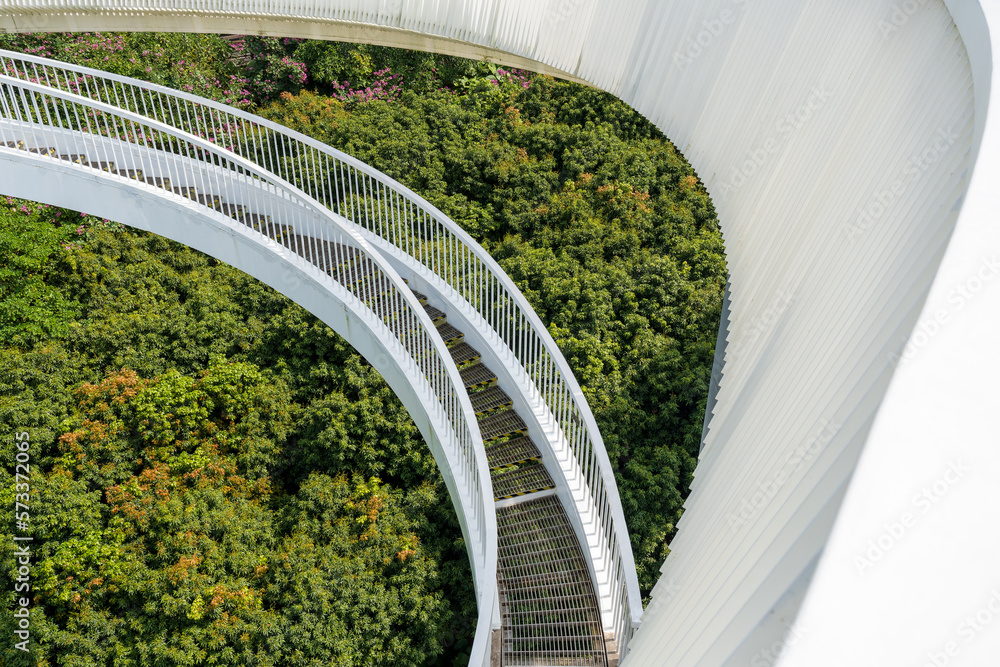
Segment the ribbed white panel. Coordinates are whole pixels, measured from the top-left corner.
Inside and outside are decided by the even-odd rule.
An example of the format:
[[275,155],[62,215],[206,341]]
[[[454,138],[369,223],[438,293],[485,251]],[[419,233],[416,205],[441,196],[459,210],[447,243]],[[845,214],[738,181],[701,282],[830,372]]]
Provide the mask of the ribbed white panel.
[[[410,46],[534,67],[592,83],[621,97],[659,126],[691,161],[713,196],[725,237],[732,292],[724,372],[686,513],[626,665],[720,665],[744,655],[776,625],[761,622],[774,605],[793,610],[807,571],[822,550],[894,369],[893,360],[915,324],[955,224],[984,122],[985,103],[974,96],[972,69],[960,34],[942,0],[630,0],[365,0],[208,3],[73,0],[64,2],[0,0],[0,25],[12,29],[183,29],[234,31],[253,25],[265,32]],[[948,0],[964,13],[975,1]],[[72,10],[90,10],[93,15],[57,15]]]
[[[893,369],[889,360],[911,330],[955,220],[949,212],[963,193],[972,131],[973,94],[967,58],[950,16],[942,4],[928,2],[885,39],[878,22],[892,13],[892,2],[774,3],[747,4],[693,62],[665,65],[663,91],[682,86],[686,100],[655,119],[682,147],[710,188],[722,223],[732,284],[732,306],[724,370],[699,469],[653,604],[635,638],[628,664],[723,665],[821,550]],[[734,3],[699,3],[698,15],[661,41],[685,42]],[[908,161],[935,143],[941,129],[949,138],[926,172],[909,173]],[[896,184],[896,191],[873,219],[858,225],[859,209],[867,209]],[[637,83],[637,107],[652,106],[667,92],[643,91]]]
[[1000,325],[1000,228],[997,223],[1000,206],[1000,126],[996,112],[985,114],[990,99],[995,109],[1000,89],[990,81],[1000,69],[1000,56],[990,52],[988,25],[1000,29],[1000,2],[982,3],[948,2],[969,54],[976,91],[977,114],[974,144],[980,152],[959,220],[898,369],[884,397],[796,623],[796,641],[789,641],[779,664],[817,667],[903,665],[973,666],[994,665],[1000,652],[1000,577],[1000,536],[995,528],[1000,519],[996,491],[1000,468],[996,418]]

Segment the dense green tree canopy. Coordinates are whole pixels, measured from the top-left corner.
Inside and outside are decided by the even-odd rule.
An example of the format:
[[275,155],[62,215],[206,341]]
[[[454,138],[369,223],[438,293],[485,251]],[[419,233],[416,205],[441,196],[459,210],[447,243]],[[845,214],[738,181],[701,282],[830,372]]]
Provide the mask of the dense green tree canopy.
[[[173,242],[88,216],[4,198],[0,202],[0,419],[5,434],[27,430],[32,440],[32,516],[35,554],[32,631],[38,665],[340,664],[349,665],[461,664],[476,616],[465,547],[439,473],[413,422],[377,373],[333,332],[287,299],[238,271]],[[599,91],[481,63],[374,47],[253,37],[88,34],[0,36],[0,45],[67,59],[178,87],[254,110],[364,160],[425,196],[482,243],[523,291],[568,359],[594,411],[615,471],[645,595],[657,578],[696,463],[726,270],[714,208],[689,165],[658,130],[621,102]],[[12,603],[13,469],[0,469],[3,525],[0,576],[7,605]],[[13,461],[13,439],[5,435],[0,452]],[[9,649],[8,664],[30,664]],[[0,633],[12,636],[7,615]]]
[[[0,355],[0,416],[6,429],[28,430],[32,440],[32,517],[35,547],[33,634],[39,664],[424,664],[468,631],[474,609],[464,548],[443,484],[412,422],[380,377],[322,323],[249,277],[191,250],[155,236],[85,219],[77,243],[61,245],[53,217],[79,215],[8,200],[0,216],[27,205],[38,212],[19,216],[18,234],[38,226],[54,230],[42,276],[42,285],[76,301],[76,319],[29,347],[7,346]],[[13,563],[11,534],[14,487],[10,468],[3,468],[4,563]],[[10,461],[14,450],[8,437],[3,445]],[[30,315],[50,317],[41,307]],[[61,661],[65,654],[85,662]]]

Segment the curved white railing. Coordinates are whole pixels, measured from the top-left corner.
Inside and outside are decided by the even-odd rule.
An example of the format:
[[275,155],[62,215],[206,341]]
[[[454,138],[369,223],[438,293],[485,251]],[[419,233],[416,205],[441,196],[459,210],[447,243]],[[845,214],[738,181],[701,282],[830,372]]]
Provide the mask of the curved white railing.
[[[202,201],[223,222],[244,234],[255,234],[291,261],[317,269],[328,289],[352,309],[393,354],[402,358],[412,382],[424,385],[424,393],[438,400],[426,409],[437,414],[453,431],[440,436],[451,470],[466,491],[453,498],[466,524],[479,606],[479,620],[473,654],[484,665],[490,655],[491,626],[496,600],[496,516],[478,424],[457,370],[434,325],[404,281],[358,231],[283,178],[203,138],[140,114],[21,77],[0,74],[0,150],[25,146],[54,161],[67,152],[85,155],[91,166],[60,160],[61,164],[92,170],[94,163],[113,164],[116,171],[127,169],[185,186],[190,194],[168,194],[166,190],[150,187],[159,196],[196,197],[216,196],[233,207],[222,213],[218,202]],[[345,263],[360,252],[364,257],[364,272],[351,273]],[[50,146],[60,148],[55,155],[37,149]],[[244,215],[244,225],[233,218]]]
[[[574,478],[588,507],[576,509],[591,515],[585,530],[598,534],[598,554],[589,554],[594,562],[604,563],[605,589],[611,591],[610,603],[614,635],[623,654],[642,611],[634,561],[612,468],[594,417],[575,377],[543,323],[503,269],[467,233],[434,206],[398,182],[346,154],[275,123],[228,106],[160,86],[96,70],[1,50],[0,63],[5,74],[39,82],[157,117],[167,123],[197,135],[265,167],[383,241],[416,260],[469,304],[489,328],[492,339],[506,346],[537,391],[538,396],[561,432],[553,441],[557,457],[568,460],[563,473]],[[593,550],[595,542],[581,539],[582,547]]]

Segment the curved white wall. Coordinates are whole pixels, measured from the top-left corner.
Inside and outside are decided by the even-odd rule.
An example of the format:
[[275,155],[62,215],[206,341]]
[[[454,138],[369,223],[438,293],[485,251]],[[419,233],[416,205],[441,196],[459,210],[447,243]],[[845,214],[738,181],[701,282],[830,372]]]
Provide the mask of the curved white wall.
[[[996,554],[995,530],[954,533],[948,526],[970,527],[949,510],[937,514],[892,553],[914,555],[916,570],[892,565],[878,587],[852,576],[842,557],[873,536],[891,504],[945,471],[943,453],[961,444],[984,470],[966,482],[971,518],[998,507],[986,494],[997,436],[980,431],[998,394],[981,379],[996,373],[997,283],[981,288],[960,314],[948,296],[977,275],[999,243],[991,183],[981,167],[970,189],[970,173],[981,143],[992,176],[998,143],[987,115],[992,66],[986,21],[975,0],[818,0],[796,3],[780,0],[427,0],[423,2],[220,2],[210,11],[203,2],[121,0],[22,3],[0,0],[0,25],[9,29],[155,29],[269,32],[404,45],[559,71],[612,92],[653,120],[691,161],[713,196],[725,236],[732,289],[731,314],[724,369],[702,456],[682,523],[626,664],[774,664],[773,648],[792,647],[785,664],[835,664],[833,644],[867,646],[852,664],[908,664],[935,650],[932,627],[954,625],[946,617],[981,592],[951,595],[936,553],[979,573]],[[930,308],[952,308],[949,322],[905,362],[887,394],[899,354],[916,323],[925,324]],[[893,595],[910,588],[930,592],[922,617],[907,607],[884,633],[870,628],[898,611]],[[791,622],[808,590],[803,618],[817,620],[784,643],[782,621]],[[822,553],[866,441],[870,444],[827,552]],[[961,221],[943,274],[934,278],[961,212]],[[954,546],[919,553],[920,538]],[[976,646],[996,649],[983,630]],[[910,641],[915,635],[929,642],[927,651]],[[965,544],[982,556],[961,558]]]
[[996,490],[1000,474],[1000,441],[996,419],[999,391],[996,380],[1000,366],[1000,197],[1000,123],[997,115],[1000,87],[990,81],[1000,64],[991,49],[987,26],[1000,29],[1000,2],[949,2],[969,54],[977,90],[977,132],[981,133],[978,157],[959,220],[927,298],[872,427],[860,461],[796,623],[799,641],[790,642],[780,665],[844,665],[995,665],[1000,654],[1000,511]]

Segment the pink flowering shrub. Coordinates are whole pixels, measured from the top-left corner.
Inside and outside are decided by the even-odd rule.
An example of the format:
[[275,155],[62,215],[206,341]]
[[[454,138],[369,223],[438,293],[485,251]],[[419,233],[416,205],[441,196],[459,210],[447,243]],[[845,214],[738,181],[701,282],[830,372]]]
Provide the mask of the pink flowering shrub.
[[302,40],[287,38],[245,36],[233,44],[233,49],[246,64],[248,97],[255,103],[262,103],[276,98],[283,92],[297,92],[308,80],[308,72],[305,64],[294,57],[295,48]]
[[[228,61],[227,57],[232,51],[230,45],[218,36],[146,33],[28,33],[0,35],[0,47],[11,50],[86,66],[167,86],[243,108],[253,105],[250,82],[243,71]],[[87,76],[67,81],[72,92],[89,96]],[[17,72],[5,71],[9,75],[18,76]]]
[[342,83],[332,82],[333,92],[332,96],[343,102],[369,102],[375,100],[398,100],[403,87],[401,74],[392,74],[391,70],[387,67],[372,73],[374,80],[371,85],[360,88],[352,88],[348,80]]

